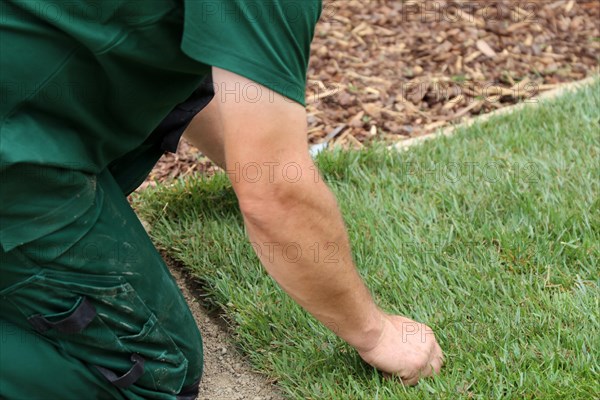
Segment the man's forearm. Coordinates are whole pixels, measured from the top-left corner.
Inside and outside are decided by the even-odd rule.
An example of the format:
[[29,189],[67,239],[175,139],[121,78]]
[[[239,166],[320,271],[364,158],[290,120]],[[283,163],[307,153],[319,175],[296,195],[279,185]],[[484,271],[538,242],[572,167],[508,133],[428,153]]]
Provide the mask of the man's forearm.
[[292,298],[339,336],[358,349],[368,349],[375,345],[382,327],[382,314],[377,307],[353,264],[345,227],[334,196],[320,178],[314,165],[309,165],[298,182],[280,184],[279,192],[248,209],[244,215],[249,236],[264,266],[270,274]]
[[[443,361],[441,349],[427,326],[402,316],[388,315],[379,310],[353,264],[345,228],[335,198],[320,178],[309,154],[306,141],[307,122],[305,108],[278,94],[260,97],[258,101],[221,101],[215,109],[219,112],[222,129],[226,169],[237,196],[250,238],[263,264],[276,281],[302,306],[358,350],[362,359],[381,371],[398,375],[406,384],[416,384],[420,377],[439,372]],[[256,85],[252,81],[228,71],[214,67],[213,81],[221,87]],[[412,333],[421,332],[426,336],[405,335],[407,325]],[[268,90],[258,86],[263,94]]]
[[[320,179],[317,169],[309,156],[297,158],[291,157],[286,161],[302,169],[276,170],[275,161],[254,160],[247,165],[258,165],[269,170],[260,172],[263,177],[274,175],[267,184],[264,180],[251,185],[250,192],[257,193],[260,199],[253,201],[252,207],[242,207],[249,235],[263,264],[274,279],[303,307],[337,334],[359,349],[366,348],[381,328],[381,315],[356,270],[353,263],[343,221],[334,196]],[[224,166],[226,161],[223,138],[223,122],[220,117],[218,97],[195,117],[185,133],[186,137],[214,162],[223,168],[235,172],[237,167],[244,171],[246,166],[235,162],[229,167]],[[300,173],[300,179],[285,179],[286,172],[293,174]],[[241,194],[241,204],[247,204],[248,195]],[[257,186],[262,186],[261,190],[255,190]],[[256,195],[249,198],[257,199]]]

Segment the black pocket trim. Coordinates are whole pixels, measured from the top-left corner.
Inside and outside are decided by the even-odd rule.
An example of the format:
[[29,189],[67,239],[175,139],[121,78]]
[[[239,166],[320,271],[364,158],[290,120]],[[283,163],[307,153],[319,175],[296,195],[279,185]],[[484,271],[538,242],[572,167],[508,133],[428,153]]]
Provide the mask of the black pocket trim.
[[99,366],[95,366],[98,371],[112,384],[117,387],[124,389],[130,386],[136,382],[144,373],[145,367],[145,361],[143,357],[138,354],[132,354],[130,359],[135,363],[128,372],[119,377],[112,371],[103,367]]
[[79,333],[87,327],[97,315],[96,309],[86,297],[82,297],[81,300],[74,310],[66,317],[58,321],[53,322],[49,320],[45,316],[38,314],[29,317],[28,320],[35,330],[41,333],[43,333],[51,329],[67,334],[72,334]]

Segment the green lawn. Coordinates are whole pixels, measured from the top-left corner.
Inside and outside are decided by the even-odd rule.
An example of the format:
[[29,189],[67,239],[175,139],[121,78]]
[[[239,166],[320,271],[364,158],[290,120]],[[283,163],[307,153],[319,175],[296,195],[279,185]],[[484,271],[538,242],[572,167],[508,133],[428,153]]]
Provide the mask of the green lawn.
[[331,399],[590,399],[600,397],[599,269],[600,251],[600,80],[592,86],[549,103],[461,131],[454,137],[432,141],[403,153],[390,153],[376,147],[363,152],[338,152],[319,155],[318,164],[340,202],[360,272],[383,308],[429,324],[435,331],[448,359],[441,376],[410,389],[386,379],[360,360],[357,354],[292,302],[264,272],[246,239],[236,199],[225,175],[218,175],[211,179],[190,178],[168,187],[149,189],[134,198],[135,209],[151,224],[154,241],[174,258],[182,261],[205,286],[208,302],[221,308],[235,325],[235,340],[257,369],[276,379],[290,398]]

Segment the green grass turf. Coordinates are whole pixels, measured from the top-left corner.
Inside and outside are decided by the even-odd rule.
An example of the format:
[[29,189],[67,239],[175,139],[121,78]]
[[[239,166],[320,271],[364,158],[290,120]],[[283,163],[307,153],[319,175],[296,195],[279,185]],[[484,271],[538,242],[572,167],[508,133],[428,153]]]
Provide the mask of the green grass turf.
[[224,174],[207,180],[195,177],[164,187],[147,190],[133,199],[137,211],[153,226],[152,235],[156,243],[173,257],[183,262],[205,286],[208,301],[222,309],[235,326],[235,340],[257,369],[276,379],[290,398],[331,399],[428,399],[432,398],[521,399],[590,399],[599,397],[599,367],[600,151],[600,81],[594,85],[542,106],[502,117],[401,153],[386,152],[380,146],[361,152],[338,152],[320,155],[317,163],[337,197],[346,220],[357,266],[382,308],[432,325],[448,359],[441,376],[411,389],[386,379],[360,360],[358,355],[289,299],[264,272],[247,241],[236,199]]

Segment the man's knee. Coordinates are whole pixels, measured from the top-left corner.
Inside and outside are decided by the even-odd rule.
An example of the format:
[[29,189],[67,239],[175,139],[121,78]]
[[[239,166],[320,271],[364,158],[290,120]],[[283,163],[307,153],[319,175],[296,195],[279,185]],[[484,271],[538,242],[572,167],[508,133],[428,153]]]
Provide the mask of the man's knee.
[[[165,307],[149,308],[136,290],[121,277],[92,275],[70,272],[66,281],[62,271],[47,271],[35,276],[31,283],[23,287],[18,283],[5,294],[12,300],[6,303],[1,314],[11,322],[2,326],[2,369],[6,369],[14,358],[14,363],[32,362],[45,370],[54,363],[61,363],[63,371],[71,371],[73,378],[65,372],[45,382],[59,392],[71,386],[71,380],[81,381],[78,375],[85,374],[88,380],[97,380],[97,387],[131,393],[134,398],[163,398],[167,395],[184,399],[195,394],[202,374],[203,362],[202,339],[197,326],[185,302],[176,289],[162,295],[162,303]],[[33,378],[24,363],[20,371],[15,367],[11,386],[15,382],[30,383]],[[14,357],[6,358],[9,350],[14,350]],[[171,314],[164,311],[171,308]],[[22,357],[26,353],[32,355]]]

